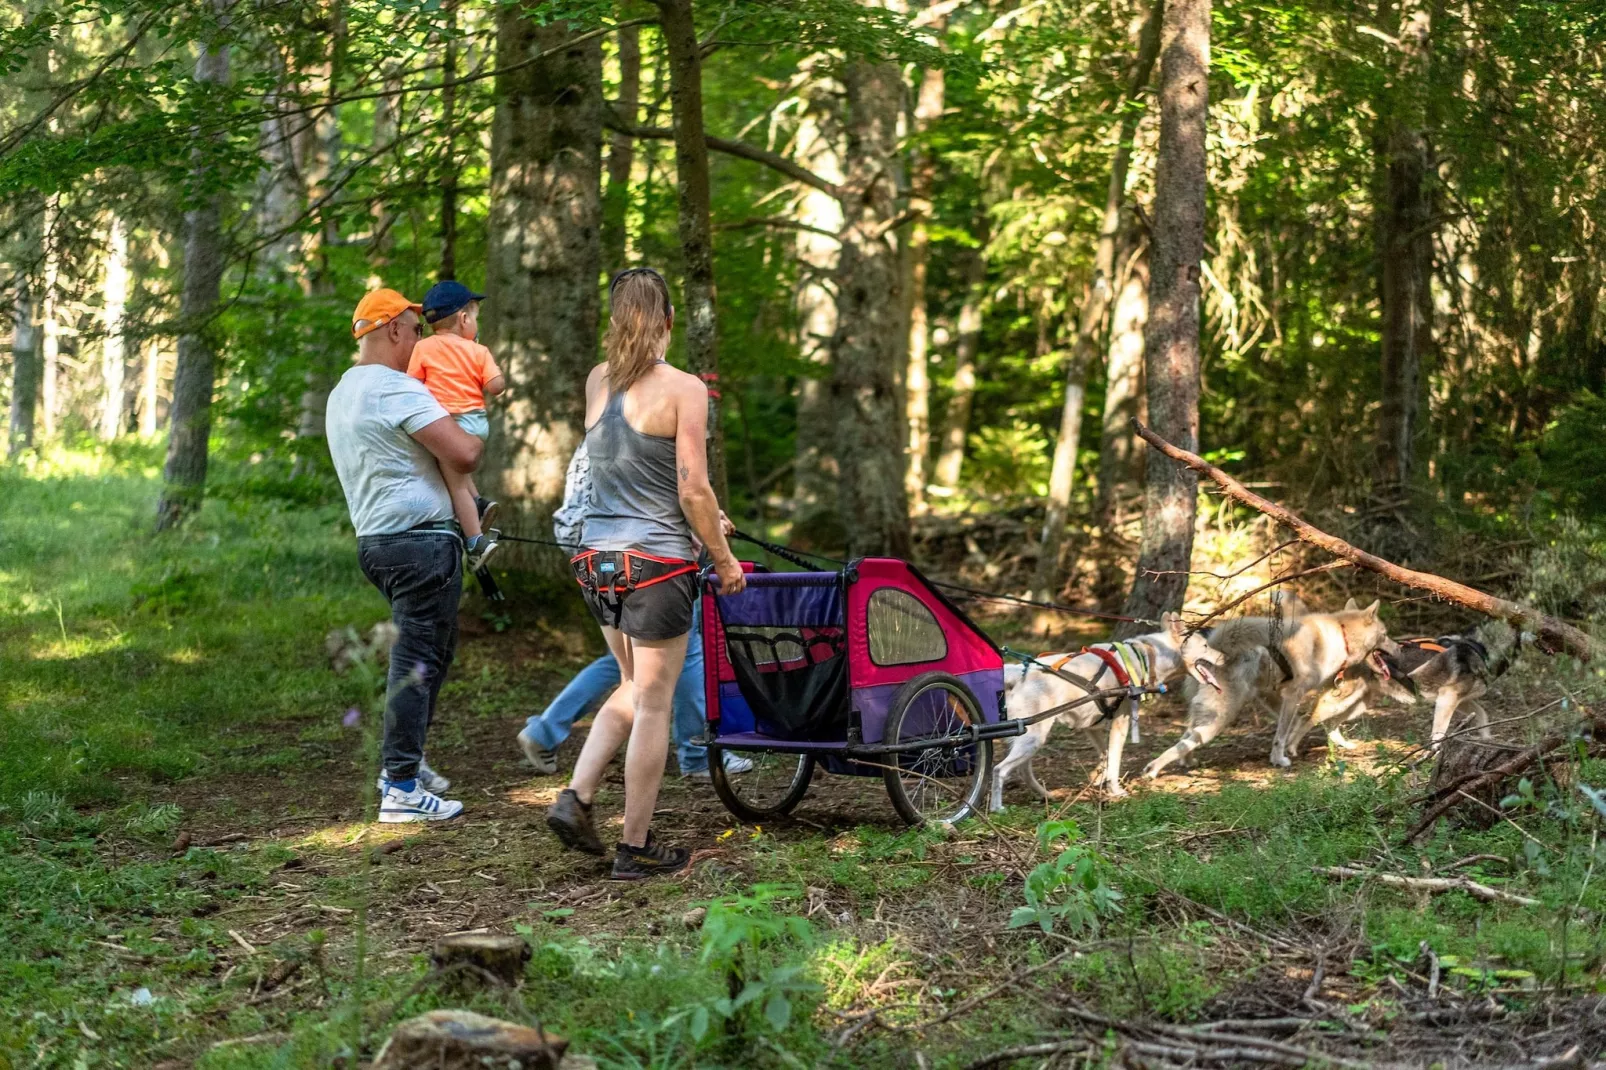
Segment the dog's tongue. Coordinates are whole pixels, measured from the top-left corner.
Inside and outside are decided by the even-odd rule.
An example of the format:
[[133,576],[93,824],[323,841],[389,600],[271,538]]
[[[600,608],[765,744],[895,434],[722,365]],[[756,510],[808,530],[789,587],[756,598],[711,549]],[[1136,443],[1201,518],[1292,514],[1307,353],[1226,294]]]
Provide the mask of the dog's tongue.
[[1201,681],[1219,692],[1223,690],[1208,664],[1202,660],[1194,663],[1193,669],[1195,674]]
[[1387,661],[1379,651],[1374,650],[1368,654],[1366,659],[1369,666],[1379,675],[1386,679],[1392,677]]

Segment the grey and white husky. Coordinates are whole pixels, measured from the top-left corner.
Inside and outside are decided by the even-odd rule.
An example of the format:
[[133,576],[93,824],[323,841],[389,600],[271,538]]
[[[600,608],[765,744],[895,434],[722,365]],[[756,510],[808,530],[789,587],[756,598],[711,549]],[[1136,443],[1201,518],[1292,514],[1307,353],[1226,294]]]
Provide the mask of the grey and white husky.
[[1355,746],[1341,734],[1340,724],[1352,722],[1386,699],[1408,707],[1425,700],[1435,707],[1430,729],[1430,746],[1437,748],[1446,735],[1457,711],[1464,708],[1472,713],[1482,738],[1490,738],[1487,713],[1478,700],[1486,693],[1489,681],[1505,674],[1527,635],[1502,624],[1488,623],[1461,634],[1429,638],[1398,639],[1396,649],[1383,654],[1389,671],[1386,675],[1373,672],[1369,664],[1344,673],[1319,699],[1310,713],[1291,724],[1286,739],[1280,736],[1273,752],[1273,762],[1285,766],[1296,755],[1303,739],[1313,728],[1339,720],[1326,732],[1330,743],[1348,750]]
[[[1084,682],[1084,687],[1030,664],[1006,668],[1007,710],[1010,718],[1025,718],[1084,697],[1089,692],[1117,687],[1112,669],[1092,649],[1114,651],[1116,643],[1100,643],[1076,653],[1043,654],[1036,659]],[[1098,746],[1097,725],[1108,716],[1099,702],[1086,702],[1029,726],[1024,734],[1013,739],[1009,752],[993,774],[991,810],[1000,811],[1005,783],[1020,770],[1029,786],[1045,799],[1049,795],[1032,770],[1032,757],[1042,747],[1056,723],[1087,731]],[[1198,657],[1207,651],[1203,637],[1187,633],[1178,614],[1163,614],[1161,630],[1122,641],[1137,655],[1129,672],[1139,686],[1174,683],[1185,675],[1185,645]],[[1111,711],[1104,766],[1100,781],[1112,796],[1128,794],[1120,785],[1120,765],[1132,715],[1127,700],[1113,698],[1102,704]]]
[[[1211,652],[1192,661],[1189,671],[1202,681],[1189,702],[1189,726],[1178,741],[1144,767],[1143,776],[1153,779],[1166,767],[1215,739],[1238,715],[1244,706],[1264,693],[1277,695],[1278,741],[1287,737],[1301,702],[1313,692],[1328,685],[1339,673],[1366,661],[1382,676],[1390,671],[1378,650],[1388,642],[1387,629],[1378,617],[1379,602],[1360,610],[1352,598],[1342,611],[1239,618],[1213,628],[1207,638]],[[1272,759],[1277,765],[1280,752],[1274,748]]]

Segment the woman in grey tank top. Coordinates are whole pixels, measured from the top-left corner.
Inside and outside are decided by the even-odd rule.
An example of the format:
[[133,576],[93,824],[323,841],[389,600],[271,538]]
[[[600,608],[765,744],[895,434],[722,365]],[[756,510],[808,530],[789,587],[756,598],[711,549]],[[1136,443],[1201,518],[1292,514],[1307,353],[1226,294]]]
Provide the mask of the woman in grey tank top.
[[583,523],[586,550],[575,558],[576,574],[621,671],[622,683],[597,714],[570,781],[547,815],[547,824],[568,847],[606,854],[591,817],[591,804],[608,764],[626,741],[624,835],[615,852],[613,877],[630,880],[683,869],[690,855],[687,849],[656,844],[649,830],[667,754],[673,691],[683,664],[696,588],[696,539],[709,550],[724,594],[742,591],[746,580],[722,530],[719,507],[708,478],[705,445],[708,405],[707,387],[697,378],[664,363],[674,318],[667,285],[659,272],[644,267],[619,273],[610,284],[610,321],[605,343],[608,361],[592,370],[586,385],[586,442],[593,484]]

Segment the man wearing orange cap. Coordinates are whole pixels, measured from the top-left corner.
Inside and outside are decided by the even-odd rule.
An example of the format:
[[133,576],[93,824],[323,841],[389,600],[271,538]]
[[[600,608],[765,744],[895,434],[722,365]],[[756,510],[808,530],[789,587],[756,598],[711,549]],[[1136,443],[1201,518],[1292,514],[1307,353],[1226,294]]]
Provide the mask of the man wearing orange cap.
[[366,293],[353,314],[353,334],[359,344],[359,358],[329,395],[326,436],[357,536],[360,567],[389,602],[398,635],[390,654],[382,756],[380,822],[445,820],[462,811],[462,803],[441,798],[450,783],[424,762],[425,740],[441,686],[455,654],[463,545],[441,469],[472,473],[481,458],[482,440],[462,430],[422,383],[405,374],[414,347],[422,332],[421,307],[389,288]]

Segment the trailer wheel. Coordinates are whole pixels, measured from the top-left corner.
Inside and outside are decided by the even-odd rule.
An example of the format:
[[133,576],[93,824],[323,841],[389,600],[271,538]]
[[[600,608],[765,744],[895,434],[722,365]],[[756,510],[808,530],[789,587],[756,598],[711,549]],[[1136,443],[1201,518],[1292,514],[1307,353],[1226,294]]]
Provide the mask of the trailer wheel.
[[730,752],[753,762],[753,770],[733,775],[726,772],[724,748],[710,746],[707,752],[711,782],[716,794],[731,813],[742,820],[756,823],[786,815],[800,803],[807,793],[813,776],[816,758],[810,754],[750,752]]
[[933,739],[932,747],[887,754],[883,774],[887,792],[898,813],[913,826],[927,821],[956,822],[977,812],[987,791],[993,760],[991,740],[959,744],[934,742],[949,739],[970,726],[984,723],[979,706],[970,689],[958,678],[946,672],[927,672],[907,682],[894,697],[884,736],[886,743],[895,745]]

